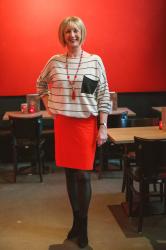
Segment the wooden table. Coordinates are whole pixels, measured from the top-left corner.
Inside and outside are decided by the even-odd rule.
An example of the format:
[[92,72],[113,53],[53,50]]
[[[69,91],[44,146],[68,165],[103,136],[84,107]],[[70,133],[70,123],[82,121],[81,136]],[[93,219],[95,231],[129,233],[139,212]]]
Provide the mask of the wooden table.
[[52,117],[51,114],[50,114],[45,110],[41,110],[43,111],[32,113],[23,113],[20,111],[9,111],[4,114],[3,119],[4,120],[9,120],[9,116],[11,115],[12,116],[23,117],[27,118],[30,117],[28,118],[33,117],[35,117],[39,115],[42,115],[43,119],[53,119],[53,115]]
[[152,109],[158,111],[158,112],[162,112],[162,108],[166,108],[166,106],[161,106],[163,107],[152,107]]
[[113,141],[116,144],[123,144],[134,143],[134,136],[141,137],[149,139],[166,139],[166,131],[160,130],[158,126],[149,126],[147,127],[135,127],[117,128],[110,128],[106,131],[108,131],[108,136],[112,142]]
[[[133,143],[134,143],[134,136],[140,137],[148,139],[166,139],[166,131],[160,130],[158,126],[151,126],[147,127],[136,127],[118,128],[110,128],[107,130],[109,139],[116,144],[124,144],[125,151],[124,153],[124,157],[127,152],[127,145]],[[128,214],[128,205],[127,201],[128,195],[126,192],[126,201],[121,204],[127,214]],[[124,172],[125,170],[125,165],[124,167]],[[125,161],[124,164],[126,164]]]
[[[10,115],[14,115],[24,117],[33,117],[37,115],[40,115],[40,113],[43,117],[43,119],[53,119],[53,115],[52,117],[51,114],[50,114],[45,110],[41,110],[43,111],[37,112],[32,114],[26,113],[25,114],[20,111],[8,111],[4,114],[3,119],[4,120],[8,120]],[[122,114],[123,112],[127,112],[128,116],[135,116],[136,114],[136,113],[126,107],[121,107],[117,108],[117,110],[114,110],[109,113],[112,114]]]
[[[134,136],[150,139],[166,139],[166,130],[160,130],[158,126],[149,126],[147,127],[135,127],[117,128],[110,128],[106,131],[108,131],[108,136],[111,141],[116,144],[123,144],[124,146],[124,159],[126,159],[125,155],[127,155],[128,148],[128,144],[130,144],[134,143]],[[124,161],[124,170],[126,169],[125,166],[126,163]],[[124,182],[123,185],[122,190],[124,190]]]

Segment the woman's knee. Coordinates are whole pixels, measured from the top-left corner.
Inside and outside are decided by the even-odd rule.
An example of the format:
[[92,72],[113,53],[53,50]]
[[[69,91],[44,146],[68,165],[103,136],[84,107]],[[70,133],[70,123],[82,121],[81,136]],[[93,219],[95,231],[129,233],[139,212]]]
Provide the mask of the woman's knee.
[[90,176],[91,178],[90,173],[91,172],[86,171],[82,171],[80,169],[77,173],[77,180],[80,182],[90,182],[90,178],[91,180]]

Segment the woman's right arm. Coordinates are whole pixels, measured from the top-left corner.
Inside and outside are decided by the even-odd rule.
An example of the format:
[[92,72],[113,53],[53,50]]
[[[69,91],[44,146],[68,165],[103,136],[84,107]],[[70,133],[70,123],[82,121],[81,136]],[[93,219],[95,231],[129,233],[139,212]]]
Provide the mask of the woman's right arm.
[[45,108],[48,113],[48,114],[52,116],[53,115],[50,111],[48,107],[48,95],[46,94],[47,95],[43,95],[41,98]]
[[48,95],[47,94],[41,97],[41,98],[45,108],[49,113],[48,106]]
[[51,61],[49,60],[47,64],[46,64],[44,68],[41,72],[37,80],[36,84],[36,88],[37,92],[41,98],[46,110],[49,112],[48,105],[48,98],[49,92],[48,85],[50,81],[50,67]]

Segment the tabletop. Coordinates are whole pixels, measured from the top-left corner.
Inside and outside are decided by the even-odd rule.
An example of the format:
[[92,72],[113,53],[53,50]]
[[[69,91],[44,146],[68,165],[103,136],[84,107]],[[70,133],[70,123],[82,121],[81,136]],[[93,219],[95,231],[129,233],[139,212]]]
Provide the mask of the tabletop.
[[161,107],[157,106],[159,107],[152,107],[152,109],[158,111],[158,112],[162,112],[163,107],[165,110],[166,106],[159,106]]
[[9,111],[4,114],[3,119],[4,120],[9,120],[9,116],[13,116],[26,118],[30,118],[35,117],[39,115],[42,115],[43,119],[53,119],[53,115],[52,117],[51,114],[50,114],[45,110],[41,110],[43,111],[32,113],[23,113],[20,111]]
[[109,113],[112,114],[120,114],[124,112],[127,112],[128,116],[136,116],[136,113],[128,108],[126,107],[119,107],[115,110],[113,110]]
[[[30,113],[23,113],[20,111],[8,111],[4,114],[3,119],[4,120],[9,120],[9,116],[11,115],[12,116],[23,117],[27,118],[28,117],[34,117],[41,114],[44,120],[45,119],[53,119],[53,116],[50,114],[45,110],[41,110],[40,112]],[[117,110],[114,110],[109,113],[112,114],[119,114],[125,112],[127,112],[128,116],[135,116],[136,114],[136,113],[126,107],[121,107],[117,108]]]
[[134,143],[134,136],[150,139],[166,139],[166,130],[160,130],[158,126],[150,126],[146,127],[135,127],[117,128],[110,128],[106,131],[108,131],[108,136],[112,142],[113,141],[116,144],[123,144]]

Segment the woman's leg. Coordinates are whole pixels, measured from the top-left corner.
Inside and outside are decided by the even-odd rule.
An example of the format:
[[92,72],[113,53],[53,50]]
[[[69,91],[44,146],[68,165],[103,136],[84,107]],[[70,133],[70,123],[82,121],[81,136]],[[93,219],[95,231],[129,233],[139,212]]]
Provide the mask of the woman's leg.
[[73,239],[77,237],[78,236],[79,224],[79,212],[78,195],[77,182],[76,178],[76,174],[74,169],[70,169],[66,168],[65,170],[66,180],[66,185],[69,198],[69,199],[71,206],[73,214],[73,223],[72,227],[67,236],[67,239]]
[[91,179],[90,172],[87,171],[77,170],[76,175],[77,184],[78,194],[78,201],[80,217],[84,218],[88,216],[88,211],[91,198],[92,191],[91,188]]
[[72,211],[77,211],[79,210],[78,197],[77,181],[76,176],[76,171],[73,169],[71,169],[65,168],[66,181],[66,185],[69,198],[72,209]]
[[79,211],[80,217],[86,217],[88,213],[88,210],[91,198],[91,187],[90,172],[86,171],[71,169],[67,169],[66,167],[65,171],[66,177],[66,182],[67,190],[70,202],[72,209],[73,212],[78,211]]
[[90,173],[91,172],[78,170],[77,173],[78,194],[79,208],[79,217],[80,215],[79,222],[79,226],[78,243],[79,247],[84,248],[88,243],[87,222],[88,224],[88,211],[91,198],[92,191],[91,188],[91,178]]
[[91,198],[91,185],[90,172],[81,170],[71,169],[65,169],[66,179],[67,189],[73,213],[73,225],[71,229],[68,234],[67,238],[70,239],[74,238],[78,236],[78,242],[80,247],[85,247],[88,243],[87,230],[87,226],[88,210]]

